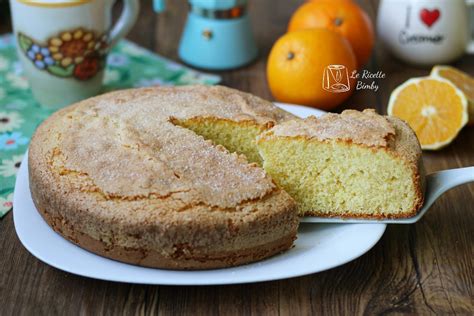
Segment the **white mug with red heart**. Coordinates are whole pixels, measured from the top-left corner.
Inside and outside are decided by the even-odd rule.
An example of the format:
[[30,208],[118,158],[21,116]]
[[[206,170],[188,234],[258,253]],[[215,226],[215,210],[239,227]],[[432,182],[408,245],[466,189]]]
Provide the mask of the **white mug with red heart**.
[[471,36],[470,15],[474,0],[381,0],[379,7],[377,22],[378,35],[387,48],[398,58],[412,64],[424,66],[447,63],[454,61],[465,53],[474,53],[474,42]]

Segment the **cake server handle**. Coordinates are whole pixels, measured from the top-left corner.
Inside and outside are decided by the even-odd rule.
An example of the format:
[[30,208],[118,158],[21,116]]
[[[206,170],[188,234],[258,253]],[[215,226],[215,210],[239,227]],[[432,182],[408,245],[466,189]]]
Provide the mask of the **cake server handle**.
[[474,166],[461,168],[444,170],[432,173],[427,176],[426,180],[425,201],[422,209],[417,216],[421,215],[420,218],[441,195],[447,191],[453,188],[466,183],[474,182]]

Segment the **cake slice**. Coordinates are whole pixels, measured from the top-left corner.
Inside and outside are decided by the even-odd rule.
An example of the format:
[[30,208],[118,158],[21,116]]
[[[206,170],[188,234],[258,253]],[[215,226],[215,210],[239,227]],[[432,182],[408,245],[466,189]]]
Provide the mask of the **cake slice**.
[[423,203],[424,183],[424,171],[422,162],[420,145],[414,133],[406,123],[394,117],[379,116],[374,110],[357,111],[347,110],[340,114],[327,114],[319,118],[312,117],[302,120],[291,120],[278,125],[260,135],[257,140],[257,147],[263,159],[263,166],[276,182],[296,200],[300,216],[316,216],[354,218],[403,218],[415,215]]

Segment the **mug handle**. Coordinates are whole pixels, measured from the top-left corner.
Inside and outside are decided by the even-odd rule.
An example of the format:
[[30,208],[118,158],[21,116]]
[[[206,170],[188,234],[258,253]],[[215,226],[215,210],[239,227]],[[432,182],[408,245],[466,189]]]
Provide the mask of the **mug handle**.
[[122,13],[119,19],[111,31],[110,36],[110,47],[112,47],[123,37],[128,33],[136,21],[137,20],[140,7],[139,0],[123,0],[123,5],[124,5]]
[[469,12],[469,30],[471,39],[470,40],[466,49],[467,54],[474,54],[474,40],[473,36],[474,32],[474,8],[473,10],[474,4],[474,0],[466,0],[466,4],[468,8]]

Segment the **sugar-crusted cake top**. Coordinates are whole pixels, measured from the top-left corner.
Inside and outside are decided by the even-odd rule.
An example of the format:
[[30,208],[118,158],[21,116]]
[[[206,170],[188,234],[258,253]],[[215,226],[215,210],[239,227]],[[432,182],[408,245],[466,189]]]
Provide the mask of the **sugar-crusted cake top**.
[[[149,88],[134,90],[127,90],[116,93],[117,99],[120,99],[120,94],[134,94],[135,101],[130,99],[131,103],[136,103],[145,104],[145,110],[154,111],[153,116],[159,116],[166,120],[171,116],[180,119],[185,119],[198,116],[203,117],[213,117],[224,118],[236,121],[243,121],[248,120],[255,121],[259,124],[275,123],[294,118],[295,116],[274,106],[271,102],[262,99],[256,96],[233,89],[221,86],[203,86],[196,85],[192,86]],[[151,102],[154,103],[152,107],[146,104]],[[101,102],[110,102],[105,99]]]
[[368,109],[361,112],[354,110],[345,110],[340,114],[328,113],[318,118],[312,116],[303,120],[294,120],[283,123],[274,127],[270,132],[276,136],[286,136],[290,137],[301,136],[310,138],[314,138],[321,141],[334,139],[348,141],[357,144],[379,147],[387,147],[390,141],[395,135],[395,128],[385,117],[378,114],[373,109]]
[[408,124],[396,117],[379,115],[373,109],[367,109],[361,112],[354,110],[346,110],[339,114],[327,113],[319,118],[313,117],[286,121],[261,134],[258,139],[262,140],[277,137],[301,137],[309,139],[314,139],[318,141],[340,141],[375,148],[385,149],[412,164],[418,164],[421,160],[422,151],[418,140],[414,132]]
[[262,169],[246,162],[245,158],[228,152],[221,146],[215,146],[189,130],[175,125],[170,121],[171,117],[182,119],[207,116],[239,121],[251,120],[261,124],[272,124],[294,117],[290,114],[277,108],[271,103],[249,94],[228,88],[219,87],[189,86],[178,87],[149,88],[118,91],[84,101],[58,112],[50,118],[34,140],[44,142],[45,150],[52,153],[52,166],[57,173],[70,177],[72,182],[79,190],[99,194],[106,198],[133,200],[173,197],[170,208],[183,208],[201,204],[225,208],[233,208],[245,201],[262,198],[277,188]]

